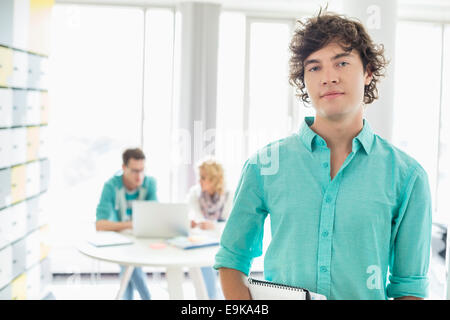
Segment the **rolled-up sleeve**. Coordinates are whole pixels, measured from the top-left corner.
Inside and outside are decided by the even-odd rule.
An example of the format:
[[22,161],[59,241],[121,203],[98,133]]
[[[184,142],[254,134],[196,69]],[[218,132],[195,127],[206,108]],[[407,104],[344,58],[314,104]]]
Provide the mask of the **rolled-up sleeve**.
[[253,259],[262,254],[262,244],[265,218],[268,214],[264,201],[262,181],[259,168],[255,161],[249,159],[245,164],[234,197],[232,209],[221,238],[219,251],[216,255],[214,268],[218,269],[222,267],[230,268],[238,270],[248,275]]
[[429,283],[428,274],[430,254],[432,219],[432,210],[430,189],[426,172],[419,165],[412,173],[405,189],[404,195],[397,219],[393,225],[392,234],[393,244],[390,259],[390,271],[389,282],[387,288],[387,293],[388,297],[395,298],[405,296],[412,296],[424,298],[427,296]]

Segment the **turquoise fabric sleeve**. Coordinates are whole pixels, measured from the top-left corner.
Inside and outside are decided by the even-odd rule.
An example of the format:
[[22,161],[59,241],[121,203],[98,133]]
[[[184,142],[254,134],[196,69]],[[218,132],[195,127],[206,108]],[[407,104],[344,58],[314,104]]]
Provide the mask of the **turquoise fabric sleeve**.
[[387,287],[387,293],[388,297],[395,298],[405,296],[412,296],[424,298],[427,296],[429,281],[427,276],[429,265],[431,237],[432,221],[432,210],[430,190],[427,175],[423,168],[419,166],[414,171],[410,179],[405,191],[402,203],[399,210],[399,216],[392,229],[396,231],[392,252],[391,250],[389,285]]
[[252,261],[256,257],[262,255],[262,243],[265,219],[268,213],[264,202],[262,183],[259,169],[255,161],[251,163],[248,159],[244,166],[243,170],[234,198],[234,204],[220,241],[220,248],[215,258],[215,263],[214,268],[218,269],[222,267],[230,268],[238,270],[248,275]]

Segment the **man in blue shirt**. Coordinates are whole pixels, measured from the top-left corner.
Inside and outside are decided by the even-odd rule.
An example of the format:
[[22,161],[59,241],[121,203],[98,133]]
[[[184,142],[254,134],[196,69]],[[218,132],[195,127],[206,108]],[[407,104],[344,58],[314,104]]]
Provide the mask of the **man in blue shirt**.
[[[157,200],[156,191],[156,180],[152,177],[145,176],[145,156],[141,149],[126,149],[122,155],[123,161],[122,170],[122,174],[114,176],[105,183],[103,189],[100,201],[97,207],[96,220],[96,229],[99,231],[119,231],[132,228],[132,207],[131,202],[134,200]],[[129,283],[124,294],[124,299],[132,301],[134,289],[137,289],[142,299],[149,300],[150,294],[146,282],[146,276],[141,267],[135,267]],[[122,277],[126,267],[121,265],[121,275]]]
[[[262,241],[265,217],[270,214],[272,239],[264,257],[264,278],[273,282],[303,287],[332,299],[421,299],[427,296],[432,217],[430,190],[426,173],[418,162],[373,132],[363,114],[365,106],[377,98],[376,85],[386,65],[382,46],[376,46],[360,23],[339,15],[327,13],[308,19],[296,32],[291,42],[290,79],[303,101],[312,103],[317,116],[306,118],[298,133],[270,144],[248,159],[244,166],[234,199],[234,205],[221,239],[221,247],[216,256],[215,268],[219,271],[225,299],[251,299],[246,280],[253,258],[262,255]],[[267,154],[274,156],[267,162]]]

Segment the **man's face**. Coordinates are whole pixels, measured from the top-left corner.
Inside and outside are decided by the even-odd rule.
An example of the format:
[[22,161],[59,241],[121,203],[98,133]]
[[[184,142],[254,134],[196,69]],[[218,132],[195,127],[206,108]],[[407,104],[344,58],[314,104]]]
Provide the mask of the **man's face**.
[[145,174],[145,160],[143,159],[138,160],[136,159],[130,158],[127,165],[123,165],[123,175],[129,186],[133,189],[137,188],[141,186],[143,182]]
[[304,81],[309,96],[316,111],[317,116],[333,120],[338,120],[355,113],[359,111],[362,105],[364,94],[364,86],[370,84],[372,76],[363,70],[362,62],[358,53],[354,49],[350,52],[345,52],[338,43],[333,42],[313,53],[304,60]]

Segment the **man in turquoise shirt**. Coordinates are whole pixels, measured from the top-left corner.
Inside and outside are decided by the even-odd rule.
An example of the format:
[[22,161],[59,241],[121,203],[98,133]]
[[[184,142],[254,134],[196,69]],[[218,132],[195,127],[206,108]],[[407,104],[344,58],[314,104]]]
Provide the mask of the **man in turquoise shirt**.
[[303,287],[332,299],[421,299],[427,296],[431,232],[431,198],[427,175],[418,162],[374,133],[363,116],[364,106],[377,98],[376,84],[386,64],[382,47],[375,46],[361,24],[345,17],[329,13],[320,14],[304,23],[296,32],[291,43],[291,83],[295,85],[303,101],[311,102],[316,112],[316,117],[307,117],[297,133],[268,145],[249,158],[245,164],[235,195],[233,208],[222,236],[214,267],[219,271],[225,299],[251,299],[246,280],[253,259],[262,254],[262,241],[265,218],[270,215],[272,239],[264,257],[264,278],[273,282]]
[[[131,204],[133,200],[157,200],[156,191],[156,180],[152,177],[145,176],[145,156],[141,149],[126,149],[122,156],[123,162],[122,169],[123,173],[114,176],[105,183],[97,209],[96,218],[96,229],[99,231],[119,231],[132,228],[132,206]],[[125,291],[124,296],[125,300],[132,300],[134,289],[137,289],[142,299],[145,300],[150,300],[150,294],[146,284],[146,276],[142,269],[137,267],[134,270],[129,283]],[[121,275],[122,277],[126,267],[121,266]]]

